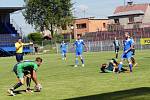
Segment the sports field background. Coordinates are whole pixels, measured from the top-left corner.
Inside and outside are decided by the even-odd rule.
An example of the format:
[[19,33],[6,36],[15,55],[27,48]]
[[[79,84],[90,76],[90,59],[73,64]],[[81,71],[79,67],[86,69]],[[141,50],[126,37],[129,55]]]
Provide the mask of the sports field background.
[[[0,58],[0,100],[42,100],[65,99],[72,99],[70,98],[85,100],[89,99],[92,100],[96,99],[99,100],[149,100],[150,98],[150,55],[149,50],[144,50],[146,51],[137,51],[136,54],[136,59],[138,63],[138,67],[133,68],[133,73],[120,73],[122,74],[106,73],[108,74],[99,73],[99,67],[97,67],[101,64],[110,61],[108,60],[114,57],[114,52],[108,52],[88,53],[84,53],[85,63],[85,67],[80,67],[74,68],[74,54],[68,54],[67,61],[62,61],[60,55],[56,54],[33,55],[29,55],[24,58],[25,59],[32,60],[36,57],[38,56],[42,57],[44,61],[43,64],[38,71],[38,75],[39,81],[42,85],[43,87],[42,92],[38,93],[31,93],[19,92],[22,93],[14,97],[10,96],[6,93],[8,88],[16,83],[16,78],[15,73],[11,72],[13,65],[16,63],[15,58],[16,57]],[[20,90],[24,90],[26,86],[22,86],[24,87],[17,89]],[[34,87],[34,84],[32,84],[32,87]]]

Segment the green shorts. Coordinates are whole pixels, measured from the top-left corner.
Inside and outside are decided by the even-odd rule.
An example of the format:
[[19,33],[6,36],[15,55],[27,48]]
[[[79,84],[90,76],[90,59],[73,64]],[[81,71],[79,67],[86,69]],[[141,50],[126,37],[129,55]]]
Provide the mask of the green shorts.
[[13,70],[15,73],[17,77],[17,78],[22,79],[24,76],[23,70],[22,69],[18,69],[17,66],[19,64],[16,64],[13,69]]

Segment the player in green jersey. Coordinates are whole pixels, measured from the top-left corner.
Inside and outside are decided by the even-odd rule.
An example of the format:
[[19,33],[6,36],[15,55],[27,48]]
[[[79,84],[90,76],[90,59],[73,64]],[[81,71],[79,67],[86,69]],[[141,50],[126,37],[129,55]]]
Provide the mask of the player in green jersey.
[[11,89],[8,90],[8,93],[14,96],[15,96],[14,91],[14,90],[18,88],[24,84],[25,73],[28,71],[30,71],[31,77],[35,84],[38,85],[39,85],[39,81],[38,83],[37,78],[36,72],[38,68],[41,64],[42,62],[42,58],[38,57],[37,57],[35,61],[36,62],[31,61],[27,61],[21,62],[17,64],[16,63],[16,67],[14,67],[13,71],[14,71],[19,81],[18,83],[14,85]]

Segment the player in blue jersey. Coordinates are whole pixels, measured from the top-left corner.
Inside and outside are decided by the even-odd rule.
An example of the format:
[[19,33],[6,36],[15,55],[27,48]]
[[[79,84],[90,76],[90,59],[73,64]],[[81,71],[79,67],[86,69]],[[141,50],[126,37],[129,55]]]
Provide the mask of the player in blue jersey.
[[129,64],[130,72],[132,72],[132,67],[133,67],[131,59],[132,55],[132,51],[131,50],[133,49],[134,43],[132,39],[130,38],[130,34],[127,32],[125,32],[125,41],[124,39],[123,44],[124,48],[123,46],[123,52],[121,61],[119,65],[118,66],[119,72],[121,72],[121,69],[123,65],[123,61],[126,59],[127,59]]
[[79,33],[77,36],[77,39],[73,45],[74,45],[76,54],[75,65],[76,68],[78,65],[78,58],[80,58],[82,63],[82,67],[84,67],[84,60],[82,55],[84,47],[84,45],[86,49],[87,49],[85,44],[83,40],[81,39],[81,35]]
[[117,59],[118,59],[118,55],[120,44],[116,37],[115,36],[115,40],[113,42],[115,48],[116,58]]
[[60,46],[62,57],[63,60],[66,60],[67,46],[67,45],[63,40]]

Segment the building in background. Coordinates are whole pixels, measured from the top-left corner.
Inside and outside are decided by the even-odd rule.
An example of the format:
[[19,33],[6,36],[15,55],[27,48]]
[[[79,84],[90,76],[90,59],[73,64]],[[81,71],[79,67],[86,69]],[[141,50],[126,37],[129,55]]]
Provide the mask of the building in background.
[[59,33],[63,34],[65,38],[69,37],[72,38],[76,38],[77,33],[78,34],[81,34],[82,36],[86,34],[87,33],[92,32],[103,31],[107,31],[107,29],[108,19],[96,19],[93,17],[89,17],[91,18],[83,18],[75,19],[73,20],[73,24],[69,26],[62,26],[60,30],[59,28]]
[[96,19],[93,17],[89,17],[91,18],[84,18],[74,19],[74,36],[76,36],[78,34],[85,35],[87,33],[92,32],[103,31],[107,31],[107,29],[108,19]]
[[118,30],[127,29],[135,29],[139,28],[150,27],[150,4],[146,3],[147,4],[135,4],[131,1],[127,3],[128,4],[124,6],[120,6],[115,9],[114,14],[108,17],[109,19],[109,23],[108,28],[109,26],[108,30],[114,31]]

